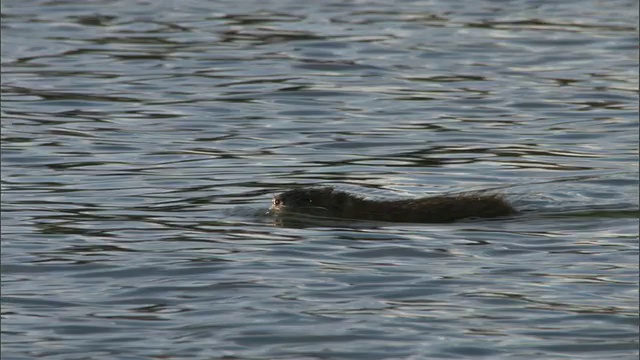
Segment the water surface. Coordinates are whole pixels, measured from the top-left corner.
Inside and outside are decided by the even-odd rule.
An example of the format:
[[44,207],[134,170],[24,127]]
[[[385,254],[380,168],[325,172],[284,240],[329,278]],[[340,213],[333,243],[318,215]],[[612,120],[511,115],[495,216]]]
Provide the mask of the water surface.
[[[461,3],[444,1],[284,1],[83,2],[33,0],[2,2],[2,359],[221,359],[636,359],[638,350],[638,1],[482,1]],[[523,214],[508,219],[463,221],[451,224],[404,224],[340,221],[283,223],[265,214],[272,195],[294,186],[327,184],[375,198],[395,198],[484,189],[500,190]]]

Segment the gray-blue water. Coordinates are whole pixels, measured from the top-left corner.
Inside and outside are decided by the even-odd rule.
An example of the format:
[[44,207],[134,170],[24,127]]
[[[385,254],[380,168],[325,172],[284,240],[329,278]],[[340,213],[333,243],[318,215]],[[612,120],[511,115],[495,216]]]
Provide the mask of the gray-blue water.
[[[124,1],[2,0],[2,359],[638,359],[638,1],[292,1]],[[521,214],[507,219],[465,221],[449,224],[414,224],[338,221],[286,223],[265,214],[274,193],[307,184],[328,184],[372,198],[399,198],[491,188],[504,193]]]

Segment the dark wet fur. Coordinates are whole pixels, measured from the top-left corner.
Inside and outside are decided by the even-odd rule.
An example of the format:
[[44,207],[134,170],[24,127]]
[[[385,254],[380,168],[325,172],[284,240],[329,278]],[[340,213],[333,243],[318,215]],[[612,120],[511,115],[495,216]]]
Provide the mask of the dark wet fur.
[[327,217],[380,221],[426,223],[443,223],[468,218],[491,218],[512,215],[517,211],[499,194],[491,194],[480,192],[437,196],[403,200],[368,200],[356,195],[334,189],[330,187],[313,187],[290,190],[274,197],[272,211],[277,214],[290,213],[297,213]]
[[[282,212],[288,212],[308,214],[312,215],[330,217],[340,217],[344,206],[344,202],[349,194],[337,191],[329,187],[315,187],[313,188],[303,188],[291,190],[278,195],[274,197],[274,202],[271,210],[277,213]],[[281,201],[281,205],[277,205],[277,201]]]

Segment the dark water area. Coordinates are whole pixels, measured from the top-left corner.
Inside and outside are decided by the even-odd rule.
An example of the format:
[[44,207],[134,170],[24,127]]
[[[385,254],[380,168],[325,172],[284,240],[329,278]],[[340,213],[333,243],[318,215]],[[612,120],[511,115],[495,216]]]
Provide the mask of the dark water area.
[[[1,325],[2,359],[638,359],[638,206],[638,1],[316,1],[92,1],[30,0],[2,2],[1,188],[2,192]],[[266,214],[273,195],[292,187],[325,184],[375,199],[392,199],[490,189],[504,194],[520,214],[506,218],[427,224],[296,218],[285,220]]]

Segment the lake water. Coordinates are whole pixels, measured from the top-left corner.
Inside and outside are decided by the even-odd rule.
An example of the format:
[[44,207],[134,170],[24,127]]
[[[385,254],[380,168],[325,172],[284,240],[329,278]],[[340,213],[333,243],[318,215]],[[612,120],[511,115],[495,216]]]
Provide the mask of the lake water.
[[[444,1],[122,1],[7,0],[2,2],[2,359],[638,359],[638,1]],[[266,214],[272,195],[297,186],[323,184],[382,200],[490,188],[503,193],[522,214],[503,219],[471,220],[447,224],[415,224],[338,221],[286,223]]]

